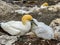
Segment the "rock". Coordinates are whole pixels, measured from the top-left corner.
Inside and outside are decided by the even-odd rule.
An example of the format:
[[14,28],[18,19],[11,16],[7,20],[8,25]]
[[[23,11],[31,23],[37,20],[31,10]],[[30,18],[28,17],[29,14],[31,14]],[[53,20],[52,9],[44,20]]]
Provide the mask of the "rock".
[[58,18],[54,20],[53,19],[49,26],[51,26],[53,28],[57,26],[60,26],[60,18]]
[[55,38],[58,40],[60,40],[60,26],[56,26],[55,28],[54,26],[55,32],[54,31],[55,34]]
[[32,32],[28,32],[27,34],[24,35],[28,35],[32,38],[37,37],[35,33],[31,31]]
[[0,0],[0,22],[3,22],[4,20],[4,22],[12,19],[12,17],[13,19],[16,14],[14,13],[13,15],[12,10],[13,12],[16,8],[17,9],[18,6],[10,4]]
[[1,35],[0,38],[0,44],[3,45],[1,44],[8,45],[13,45],[14,42],[17,41],[17,37],[15,36],[11,36],[5,35]]
[[50,23],[49,27],[50,25],[53,29],[55,36],[56,39],[59,40],[60,40],[60,18],[58,18],[54,20]]

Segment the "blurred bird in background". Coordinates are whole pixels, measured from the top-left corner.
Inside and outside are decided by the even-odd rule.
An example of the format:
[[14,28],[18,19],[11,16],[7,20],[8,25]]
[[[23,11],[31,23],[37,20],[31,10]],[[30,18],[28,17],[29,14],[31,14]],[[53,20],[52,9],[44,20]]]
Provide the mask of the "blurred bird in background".
[[43,3],[40,7],[42,9],[47,8],[49,6],[47,2]]

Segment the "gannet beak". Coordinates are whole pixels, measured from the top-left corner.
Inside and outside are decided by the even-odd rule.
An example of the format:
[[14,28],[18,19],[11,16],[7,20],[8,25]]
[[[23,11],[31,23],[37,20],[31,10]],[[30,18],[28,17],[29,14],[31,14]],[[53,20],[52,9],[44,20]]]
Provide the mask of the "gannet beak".
[[37,25],[33,19],[32,18],[31,23],[36,25],[37,27]]

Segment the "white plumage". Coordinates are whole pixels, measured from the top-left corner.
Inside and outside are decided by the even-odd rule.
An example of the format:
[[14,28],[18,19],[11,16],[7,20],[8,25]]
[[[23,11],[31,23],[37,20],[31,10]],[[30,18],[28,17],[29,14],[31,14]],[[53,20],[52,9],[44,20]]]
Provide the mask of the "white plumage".
[[38,37],[45,39],[54,39],[54,36],[53,29],[47,25],[42,22],[38,22],[35,18],[34,21],[37,25],[37,26],[33,24],[32,26],[32,30],[37,36]]
[[10,21],[3,23],[4,22],[0,23],[1,24],[1,28],[5,31],[12,35],[20,35],[20,36],[25,34],[25,33],[29,32],[29,31],[31,27],[31,21],[29,21],[33,19],[34,18],[30,15],[25,15],[22,17],[22,21]]
[[49,6],[45,6],[41,5],[40,9],[44,9],[48,7]]
[[30,22],[27,22],[26,25],[23,25],[22,22],[18,21],[8,21],[10,22],[2,23],[1,22],[1,26],[4,30],[5,31],[12,35],[18,35],[18,34],[22,35],[29,31],[29,30],[31,27],[31,26]]

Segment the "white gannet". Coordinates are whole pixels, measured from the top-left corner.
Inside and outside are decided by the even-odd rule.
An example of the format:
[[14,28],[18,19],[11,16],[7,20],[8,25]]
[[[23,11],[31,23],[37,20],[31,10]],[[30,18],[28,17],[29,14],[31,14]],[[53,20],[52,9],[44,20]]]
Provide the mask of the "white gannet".
[[48,7],[48,3],[47,2],[43,3],[40,7],[42,9],[43,9]]
[[5,22],[0,23],[1,24],[1,28],[5,31],[12,35],[19,35],[17,34],[22,35],[23,35],[29,31],[31,27],[31,20],[34,18],[30,15],[25,15],[22,17],[22,21],[10,21],[3,23]]
[[36,25],[33,24],[32,27],[32,32],[33,32],[37,35],[35,36],[45,39],[49,39],[47,40],[51,39],[54,39],[54,35],[53,30],[50,26],[47,25],[42,22],[39,22],[35,19],[33,19]]

